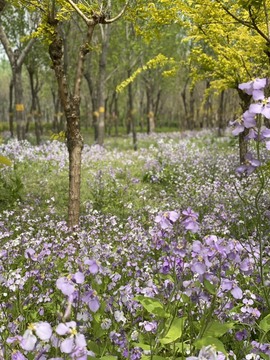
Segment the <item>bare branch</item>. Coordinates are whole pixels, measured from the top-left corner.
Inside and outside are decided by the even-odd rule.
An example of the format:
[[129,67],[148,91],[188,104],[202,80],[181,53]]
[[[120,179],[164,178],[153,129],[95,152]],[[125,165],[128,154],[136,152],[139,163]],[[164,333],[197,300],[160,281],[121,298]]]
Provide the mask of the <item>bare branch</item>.
[[105,24],[109,24],[114,22],[118,20],[121,16],[122,18],[122,16],[126,10],[129,3],[129,0],[127,0],[124,7],[123,8],[118,15],[111,19],[106,19],[104,22]]
[[22,65],[24,61],[26,56],[27,56],[31,49],[34,44],[37,40],[36,38],[31,38],[24,49],[22,51],[17,61],[17,65],[18,67]]
[[3,46],[11,64],[14,65],[15,61],[14,53],[13,52],[10,43],[6,34],[2,26],[0,26],[0,40]]
[[72,0],[67,0],[68,2],[78,14],[86,23],[88,25],[90,25],[92,22],[92,20],[87,17],[78,7]]

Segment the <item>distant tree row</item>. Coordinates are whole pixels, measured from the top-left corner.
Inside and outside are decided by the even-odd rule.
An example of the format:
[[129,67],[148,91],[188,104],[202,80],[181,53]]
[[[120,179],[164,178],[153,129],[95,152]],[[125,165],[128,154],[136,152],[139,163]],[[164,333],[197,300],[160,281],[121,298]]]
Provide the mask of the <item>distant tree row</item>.
[[[105,133],[111,136],[120,132],[132,133],[133,122],[137,130],[150,132],[161,127],[180,129],[190,129],[206,127],[225,127],[235,112],[238,104],[233,93],[227,90],[222,96],[211,94],[205,99],[205,91],[209,88],[210,80],[206,77],[194,81],[192,77],[189,55],[193,45],[186,41],[186,30],[171,18],[168,23],[156,26],[149,21],[150,30],[144,24],[143,19],[138,18],[136,24],[131,18],[133,13],[127,11],[122,20],[117,22],[111,27],[107,24],[99,23],[92,36],[91,44],[83,70],[80,110],[80,126],[92,130],[94,141],[103,144]],[[37,144],[41,142],[44,131],[49,129],[56,134],[66,130],[65,113],[61,101],[48,50],[50,40],[43,22],[39,19],[45,11],[39,5],[33,12],[30,6],[34,2],[29,2],[29,6],[18,7],[18,2],[3,2],[0,21],[0,39],[7,55],[0,61],[2,66],[0,95],[2,100],[1,119],[2,128],[10,130],[11,135],[23,139],[34,127]],[[57,24],[63,40],[63,66],[68,75],[68,85],[72,86],[76,72],[78,48],[83,41],[85,31],[83,19],[73,13],[68,19]],[[143,72],[120,93],[116,92],[117,86],[159,53],[174,59],[176,63],[150,68]],[[140,25],[141,33],[136,29]],[[12,26],[9,25],[12,17]]]

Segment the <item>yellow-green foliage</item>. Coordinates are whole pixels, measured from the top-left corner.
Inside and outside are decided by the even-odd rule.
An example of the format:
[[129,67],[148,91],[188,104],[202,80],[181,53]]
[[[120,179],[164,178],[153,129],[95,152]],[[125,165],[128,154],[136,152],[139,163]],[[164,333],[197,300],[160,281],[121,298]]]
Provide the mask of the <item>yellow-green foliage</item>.
[[[188,0],[183,6],[183,10],[189,21],[185,22],[190,36],[184,40],[192,43],[189,59],[189,63],[193,81],[193,83],[206,78],[211,81],[211,88],[216,91],[220,91],[227,88],[235,88],[240,83],[248,80],[254,77],[263,77],[269,74],[268,60],[265,51],[265,39],[256,31],[245,25],[248,22],[250,22],[248,10],[242,6],[240,1],[236,1]],[[256,23],[263,32],[267,33],[264,13],[261,9],[257,9],[256,19]],[[239,18],[240,22],[235,19],[223,9],[228,6],[230,12]]]
[[0,168],[4,166],[11,166],[12,164],[11,160],[8,158],[4,156],[0,155]]
[[[162,54],[158,54],[157,56],[149,60],[146,64],[141,67],[138,68],[132,75],[117,86],[116,91],[119,92],[123,91],[125,87],[126,87],[136,79],[138,75],[139,75],[143,72],[149,70],[159,67],[164,67],[167,65],[173,65],[175,64],[175,60],[173,58],[169,58]],[[170,70],[166,71],[164,71],[164,75],[167,76],[175,71],[175,67]]]
[[55,140],[64,142],[66,139],[66,132],[64,131],[62,131],[58,133],[54,133],[50,136],[51,140]]

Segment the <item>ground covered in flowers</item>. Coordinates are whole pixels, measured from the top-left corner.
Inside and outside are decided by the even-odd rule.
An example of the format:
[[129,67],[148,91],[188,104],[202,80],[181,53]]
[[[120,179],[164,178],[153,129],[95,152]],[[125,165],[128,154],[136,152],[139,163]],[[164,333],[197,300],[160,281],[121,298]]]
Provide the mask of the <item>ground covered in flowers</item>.
[[[258,178],[256,171],[249,176],[237,176],[238,156],[237,145],[231,136],[219,138],[209,132],[140,136],[139,141],[143,146],[137,151],[116,149],[112,147],[85,146],[83,154],[82,211],[80,227],[70,232],[65,222],[67,193],[68,159],[65,144],[53,140],[35,148],[26,142],[10,141],[0,147],[0,153],[13,161],[13,166],[1,168],[2,189],[6,189],[6,198],[2,197],[0,222],[0,359],[104,359],[158,360],[165,359],[269,359],[270,352],[269,241],[270,200],[268,183],[269,167],[266,162]],[[125,147],[132,140],[126,139]]]

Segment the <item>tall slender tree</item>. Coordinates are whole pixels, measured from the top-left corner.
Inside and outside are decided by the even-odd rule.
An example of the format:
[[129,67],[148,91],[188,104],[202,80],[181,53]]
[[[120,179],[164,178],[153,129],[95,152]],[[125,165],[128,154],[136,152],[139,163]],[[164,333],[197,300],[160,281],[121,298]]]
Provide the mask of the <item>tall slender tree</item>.
[[[63,1],[59,0],[34,1],[20,0],[20,4],[26,6],[32,11],[38,11],[42,20],[36,35],[45,36],[49,42],[49,54],[52,62],[52,66],[57,80],[60,99],[65,115],[67,124],[66,133],[67,145],[69,156],[69,191],[68,214],[68,224],[71,229],[79,224],[80,204],[81,164],[81,158],[83,146],[83,138],[80,131],[80,114],[81,92],[81,86],[84,70],[84,64],[86,56],[89,52],[92,39],[93,33],[97,25],[101,24],[108,25],[118,20],[123,14],[128,4],[127,2],[113,19],[107,7],[94,1],[86,5],[82,2],[75,2],[72,0]],[[71,21],[74,13],[83,21],[86,28],[84,35],[84,39],[78,44],[75,74],[73,79],[70,72],[65,66],[63,49],[64,43],[63,32],[61,28],[64,23]],[[36,4],[33,10],[33,3]]]

